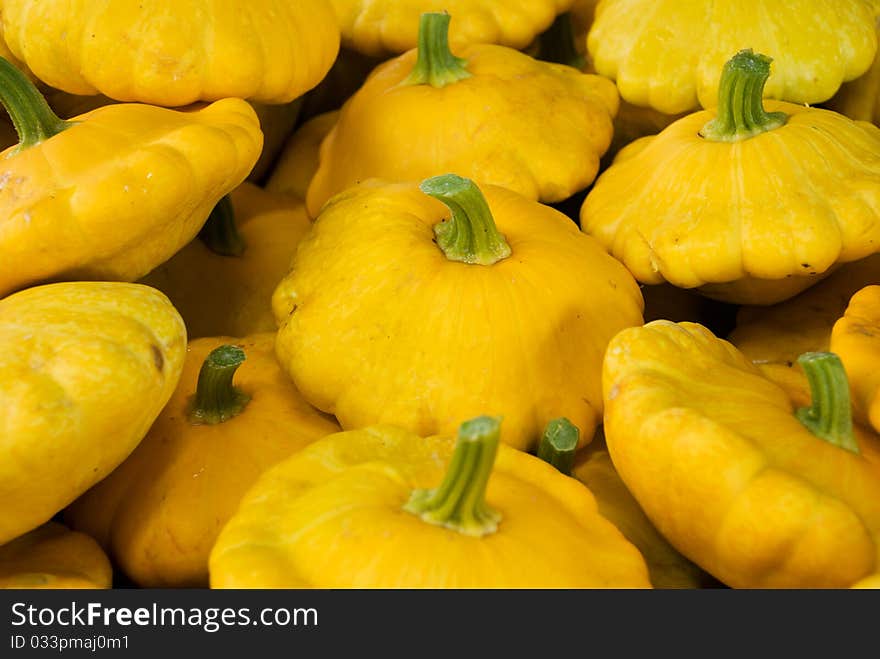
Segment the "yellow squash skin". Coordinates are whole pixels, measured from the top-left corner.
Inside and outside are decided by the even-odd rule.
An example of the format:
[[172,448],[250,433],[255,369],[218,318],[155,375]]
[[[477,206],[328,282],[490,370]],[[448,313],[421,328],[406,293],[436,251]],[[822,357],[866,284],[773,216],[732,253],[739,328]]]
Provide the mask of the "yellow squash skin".
[[285,144],[277,161],[265,185],[266,190],[276,193],[290,195],[305,202],[308,187],[318,168],[320,145],[323,140],[337,122],[339,111],[330,111],[313,117],[301,125]]
[[164,295],[152,288],[136,284],[92,282],[54,284],[31,288],[0,300],[0,436],[0,536],[1,544],[42,524],[110,472],[137,446],[173,392],[183,367],[186,339],[183,321]]
[[767,111],[782,111],[789,115],[786,125],[738,142],[715,142],[702,138],[698,132],[716,115],[710,111],[695,112],[675,122],[656,136],[643,138],[620,151],[614,163],[600,176],[585,199],[580,215],[582,229],[596,238],[643,283],[656,284],[665,281],[682,288],[695,288],[709,297],[736,304],[773,304],[789,298],[820,280],[836,264],[860,259],[880,250],[880,129],[865,122],[854,122],[835,112],[766,100]]
[[109,589],[112,584],[112,569],[109,559],[94,539],[85,534],[69,530],[62,524],[50,521],[0,547],[0,589]]
[[237,229],[246,245],[241,256],[227,256],[214,253],[199,237],[193,240],[167,261],[139,281],[164,292],[183,316],[190,338],[221,335],[242,336],[257,332],[274,331],[276,326],[271,304],[273,290],[287,272],[297,244],[310,229],[311,223],[301,202],[288,196],[266,191],[246,181],[230,194]]
[[607,342],[619,329],[642,324],[643,299],[630,274],[564,215],[498,186],[480,185],[496,223],[512,249],[512,256],[488,266],[450,261],[434,242],[433,226],[451,215],[444,204],[420,191],[416,184],[391,184],[373,180],[346,191],[329,202],[298,249],[291,271],[274,292],[273,307],[279,326],[277,348],[279,359],[307,400],[320,409],[335,415],[346,430],[380,423],[397,425],[422,435],[454,432],[460,420],[486,412],[504,417],[505,429],[502,440],[521,449],[535,444],[549,420],[565,415],[590,438],[601,416],[600,362]]
[[[880,125],[880,52],[879,50],[870,68],[866,73],[855,80],[844,84],[837,93],[825,106],[855,120],[869,121]],[[878,19],[878,35],[880,35],[880,19]]]
[[830,343],[830,350],[839,356],[845,367],[852,391],[854,412],[859,420],[869,423],[875,430],[880,431],[880,338],[880,285],[871,285],[861,289],[853,295],[842,317],[836,321],[831,332]]
[[402,509],[413,489],[436,487],[443,477],[454,443],[446,436],[421,437],[390,426],[376,426],[328,436],[263,474],[219,536],[210,557],[211,588],[650,588],[648,572],[641,554],[597,510],[596,501],[587,488],[537,458],[501,444],[489,480],[485,501],[502,515],[496,531],[478,538],[428,523]]
[[[93,536],[132,580],[142,587],[203,587],[208,584],[207,557],[221,527],[236,509],[241,498],[263,470],[295,453],[314,440],[338,431],[338,425],[305,402],[278,366],[273,355],[274,333],[262,333],[240,339],[227,337],[207,337],[190,342],[179,387],[140,445],[110,476],[84,494],[65,511],[65,520],[71,527]],[[252,397],[240,414],[217,424],[193,425],[188,418],[188,406],[204,359],[214,349],[226,343],[242,347],[247,358],[235,373],[233,385]]]
[[359,182],[372,177],[393,181],[414,181],[451,172],[479,181],[503,186],[525,196],[547,202],[561,201],[589,185],[598,173],[599,159],[612,141],[612,121],[618,107],[617,91],[609,80],[562,65],[542,62],[504,46],[480,44],[453,50],[455,55],[467,60],[468,77],[438,88],[427,84],[401,84],[413,69],[418,55],[415,49],[376,67],[359,90],[343,105],[337,123],[321,144],[319,167],[307,191],[307,209],[314,218],[327,198]]
[[46,0],[37,3],[26,0],[4,0],[2,15],[4,35],[10,50],[43,82],[73,94],[88,95],[100,93],[118,100],[173,107],[230,97],[243,98],[269,103],[288,103],[320,82],[331,66],[339,47],[339,28],[330,6],[323,0],[254,0],[244,3],[215,0]]
[[230,97],[197,110],[183,112],[140,104],[111,104],[72,119],[75,125],[40,143],[15,153],[9,148],[0,155],[0,177],[5,183],[0,193],[0,296],[35,283],[57,280],[136,280],[170,257],[194,237],[218,200],[243,181],[260,155],[262,136],[256,114],[247,102]]
[[450,38],[453,45],[480,43],[499,44],[520,50],[529,45],[536,36],[550,25],[557,14],[564,12],[573,4],[572,0],[330,0],[339,18],[344,46],[368,55],[379,56],[402,53],[416,46],[420,14],[427,12],[447,12],[456,17],[450,32]]
[[880,436],[856,429],[860,455],[814,436],[795,416],[795,407],[785,391],[762,376],[756,367],[735,348],[697,324],[656,321],[639,328],[624,330],[610,342],[604,363],[603,382],[606,403],[605,430],[609,452],[622,479],[657,528],[682,553],[724,583],[735,588],[844,588],[877,571],[880,548]]
[[877,49],[873,8],[868,0],[789,0],[769,5],[763,0],[604,0],[597,8],[587,39],[587,47],[597,72],[616,81],[622,98],[638,106],[648,106],[670,115],[715,106],[722,64],[741,48],[753,48],[772,57],[778,63],[765,89],[765,96],[797,103],[816,103],[830,99],[842,84],[863,74],[869,67]]
[[805,352],[829,351],[832,327],[843,314],[852,295],[861,288],[880,280],[880,253],[864,259],[843,265],[826,279],[787,301],[771,306],[742,306],[737,313],[736,326],[727,338],[762,371],[764,375],[784,388],[797,405],[807,405],[810,398],[809,385],[796,359]]

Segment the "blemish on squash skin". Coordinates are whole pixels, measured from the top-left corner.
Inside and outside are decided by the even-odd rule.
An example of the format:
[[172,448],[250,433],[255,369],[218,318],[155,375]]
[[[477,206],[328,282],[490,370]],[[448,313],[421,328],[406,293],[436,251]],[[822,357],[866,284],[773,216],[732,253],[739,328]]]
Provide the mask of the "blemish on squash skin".
[[162,373],[164,368],[164,363],[165,363],[163,355],[159,347],[152,343],[150,346],[154,363],[156,368],[159,373]]

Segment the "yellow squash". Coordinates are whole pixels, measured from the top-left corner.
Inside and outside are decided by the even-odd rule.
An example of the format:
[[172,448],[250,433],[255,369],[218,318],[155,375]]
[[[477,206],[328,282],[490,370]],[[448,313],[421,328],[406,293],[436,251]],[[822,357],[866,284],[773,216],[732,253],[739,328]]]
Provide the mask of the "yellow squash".
[[[873,63],[867,72],[854,81],[843,84],[837,94],[825,105],[829,108],[856,120],[869,121],[880,125],[880,51],[879,49]],[[880,35],[880,19],[878,19],[878,35]]]
[[140,104],[111,104],[63,122],[54,114],[36,89],[4,60],[0,59],[0,96],[12,116],[22,142],[2,152],[0,170],[0,296],[29,285],[54,280],[104,279],[134,281],[166,260],[194,237],[219,199],[243,181],[259,156],[263,141],[256,114],[247,102],[233,98],[221,100],[201,109],[184,112]]
[[878,46],[874,26],[875,10],[870,0],[789,0],[769,4],[763,0],[605,0],[598,5],[587,39],[587,47],[597,72],[615,80],[623,98],[636,105],[650,107],[671,114],[712,107],[719,93],[721,65],[742,48],[753,48],[779,61],[765,91],[769,97],[802,104],[817,103],[831,98],[842,83],[862,75],[870,65]]
[[452,171],[480,182],[501,185],[530,198],[548,202],[560,201],[591,184],[598,170],[600,158],[612,140],[612,120],[619,103],[614,85],[600,76],[584,74],[567,66],[538,61],[511,48],[487,44],[465,46],[451,54],[446,39],[450,17],[446,14],[424,14],[421,25],[419,47],[376,67],[362,87],[343,106],[336,124],[321,145],[319,167],[308,190],[307,209],[314,218],[327,198],[362,180],[373,177],[393,181],[415,181]]
[[305,397],[318,408],[335,415],[346,430],[376,424],[393,424],[423,435],[454,432],[460,420],[485,412],[505,417],[504,441],[522,449],[536,444],[548,420],[566,415],[590,438],[601,415],[600,363],[607,342],[619,329],[642,324],[643,299],[629,273],[563,214],[500,187],[481,185],[454,175],[443,175],[416,185],[368,181],[329,201],[296,253],[291,271],[274,292],[273,307],[279,326],[277,345],[279,359]]
[[311,223],[301,202],[286,195],[266,191],[246,181],[218,204],[198,237],[139,281],[164,292],[182,315],[190,338],[209,336],[244,336],[255,332],[274,331],[276,326],[271,306],[272,293],[288,269],[297,244],[310,228]]
[[339,111],[330,111],[311,118],[300,126],[285,144],[265,186],[268,191],[292,196],[304,202],[309,185],[318,167],[320,144],[336,123],[339,115]]
[[190,342],[182,376],[175,393],[140,445],[111,475],[82,496],[66,510],[65,519],[72,527],[96,538],[130,579],[142,587],[204,587],[208,583],[207,559],[218,532],[237,507],[242,496],[264,470],[321,437],[339,431],[337,424],[306,404],[278,366],[273,355],[274,333],[263,333],[240,339],[225,337],[203,338]]
[[384,56],[390,53],[401,53],[417,45],[420,14],[427,12],[447,12],[458,18],[449,36],[455,46],[476,43],[500,44],[516,49],[522,49],[529,45],[536,36],[550,25],[556,15],[565,11],[573,4],[572,0],[330,0],[339,18],[344,46],[372,56]]
[[783,389],[765,378],[745,356],[698,324],[657,321],[621,332],[610,342],[604,363],[605,431],[610,455],[623,481],[660,532],[683,554],[724,583],[735,588],[847,588],[880,568],[880,436],[852,425],[847,380],[839,359],[831,353],[809,353],[799,358],[812,387],[811,407],[797,407]]
[[62,524],[50,521],[0,547],[0,588],[7,589],[109,589],[112,584],[112,569],[109,559],[94,539],[87,535],[69,530]]
[[246,3],[214,0],[49,0],[3,0],[2,25],[8,47],[42,82],[77,95],[103,94],[115,99],[170,107],[231,97],[244,98],[267,103],[287,103],[314,87],[330,69],[339,47],[339,27],[327,0],[252,0]]
[[266,472],[254,485],[220,535],[210,557],[210,584],[215,588],[650,588],[644,558],[597,510],[595,499],[584,486],[536,458],[499,443],[499,421],[488,416],[462,423],[456,444],[447,436],[421,437],[390,426],[376,426],[329,436]]
[[70,502],[117,467],[140,442],[174,390],[183,366],[186,338],[183,321],[164,295],[152,288],[136,284],[93,282],[76,282],[33,287],[0,300],[0,455],[0,543],[6,542],[46,522]]
[[820,280],[839,264],[860,259],[880,250],[880,129],[866,122],[856,122],[831,111],[775,101],[762,102],[761,89],[769,73],[770,59],[747,50],[737,54],[726,64],[717,110],[697,112],[680,119],[655,136],[641,139],[622,150],[612,166],[599,177],[581,207],[581,226],[627,266],[638,280],[651,285],[665,281],[682,288],[695,288],[706,296],[736,304],[770,304],[785,300]]

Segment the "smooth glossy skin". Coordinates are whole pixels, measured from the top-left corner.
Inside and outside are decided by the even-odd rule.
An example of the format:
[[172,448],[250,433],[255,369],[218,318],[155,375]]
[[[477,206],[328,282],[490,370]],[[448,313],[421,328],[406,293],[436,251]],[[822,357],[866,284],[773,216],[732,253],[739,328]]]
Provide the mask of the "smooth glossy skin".
[[269,103],[288,103],[319,83],[330,68],[339,48],[339,28],[331,6],[324,0],[253,0],[244,4],[220,0],[74,0],[43,0],[37,4],[28,0],[5,0],[2,18],[5,39],[11,51],[48,85],[74,94],[87,95],[101,93],[115,99],[172,107],[233,97]]
[[259,156],[263,139],[256,114],[247,102],[230,97],[199,109],[184,112],[140,104],[111,104],[72,119],[75,125],[36,145],[14,154],[9,148],[0,155],[0,227],[0,296],[36,283],[61,280],[102,280],[135,281],[169,258],[194,237],[219,199],[243,181]]
[[33,287],[0,301],[0,440],[0,544],[41,525],[119,465],[140,442],[174,390],[181,373],[187,337],[182,319],[164,295],[148,286],[120,283],[76,282]]
[[615,80],[623,98],[631,103],[672,114],[716,106],[721,67],[735,52],[748,47],[774,58],[774,70],[765,89],[765,97],[797,103],[816,103],[830,99],[842,84],[863,74],[869,67],[877,49],[874,6],[867,0],[793,0],[774,4],[772,9],[762,0],[606,0],[598,6],[586,45],[598,73]]
[[[68,524],[95,537],[132,580],[143,587],[168,587],[207,586],[207,557],[220,529],[235,511],[242,496],[263,471],[321,437],[339,431],[337,423],[308,405],[276,364],[273,352],[274,333],[263,333],[244,338],[218,337],[198,339],[189,343],[185,366],[177,390],[141,444],[117,470],[71,505],[64,514]],[[227,343],[243,347],[247,358],[235,373],[233,384],[252,398],[239,415],[215,425],[193,425],[187,418],[188,401],[195,391],[200,365],[212,349]]]
[[321,142],[335,125],[339,115],[339,111],[331,111],[316,116],[301,125],[285,144],[265,186],[267,191],[290,195],[304,202],[309,185],[318,168],[319,154]]
[[495,532],[478,538],[426,522],[402,509],[413,489],[439,485],[454,444],[448,437],[420,437],[393,427],[372,427],[329,436],[265,473],[253,487],[219,537],[209,559],[212,588],[647,588],[651,587],[642,555],[597,511],[596,502],[587,488],[536,458],[501,444],[488,485],[486,503],[503,516]]
[[675,548],[724,583],[735,588],[845,588],[876,571],[880,561],[880,436],[857,428],[860,456],[813,436],[794,415],[795,405],[781,387],[763,377],[758,369],[734,347],[695,323],[656,322],[623,331],[610,342],[604,363],[605,431],[610,455],[622,479],[650,519]]
[[481,185],[498,228],[512,248],[512,255],[489,267],[450,261],[434,242],[433,225],[450,216],[447,206],[419,191],[416,185],[369,181],[331,200],[297,251],[291,271],[274,292],[273,307],[279,327],[276,354],[307,400],[319,408],[337,416],[343,428],[352,429],[379,423],[395,424],[422,435],[456,431],[461,420],[486,413],[504,418],[503,440],[520,449],[535,445],[548,421],[566,415],[589,438],[601,418],[600,364],[606,344],[619,329],[642,324],[643,299],[630,274],[563,214],[499,187]]
[[0,547],[0,589],[110,589],[112,584],[112,569],[109,559],[94,539],[83,533],[75,532],[56,522],[47,523],[5,544]]

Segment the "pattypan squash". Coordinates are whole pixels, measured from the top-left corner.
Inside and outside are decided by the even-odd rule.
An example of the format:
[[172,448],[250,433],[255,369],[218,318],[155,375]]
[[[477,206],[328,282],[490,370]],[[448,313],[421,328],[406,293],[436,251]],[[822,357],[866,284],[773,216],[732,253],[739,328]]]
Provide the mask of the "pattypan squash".
[[237,512],[224,527],[210,555],[210,584],[219,588],[651,588],[642,554],[597,511],[596,501],[587,488],[537,458],[499,443],[499,419],[484,416],[462,423],[455,444],[446,436],[421,437],[391,426],[377,426],[331,435],[265,472],[245,496]]
[[182,371],[187,337],[182,319],[164,295],[145,285],[110,282],[73,282],[32,287],[0,300],[0,443],[4,457],[0,462],[0,543],[4,543],[44,523],[119,465],[142,439],[173,392]]
[[451,42],[457,46],[476,43],[483,44],[500,44],[518,50],[527,47],[534,38],[551,24],[556,15],[565,11],[573,4],[572,0],[330,0],[339,18],[344,46],[368,55],[380,57],[390,54],[398,54],[413,48],[417,45],[420,16],[425,12],[446,12],[458,18],[450,33]]
[[749,47],[773,57],[779,64],[766,87],[767,96],[800,104],[812,104],[830,99],[843,82],[855,79],[868,69],[877,49],[875,11],[870,0],[834,0],[830,2],[802,0],[768,3],[762,0],[604,0],[597,7],[587,38],[587,48],[597,72],[616,81],[621,97],[635,105],[646,106],[671,114],[712,107],[723,84],[719,76],[723,63],[739,50]]
[[254,0],[245,3],[223,0],[43,0],[3,0],[2,25],[8,47],[40,80],[55,88],[79,95],[103,94],[117,100],[172,107],[233,97],[269,103],[287,103],[314,87],[330,69],[339,47],[340,29],[327,0],[297,0],[293,2]]
[[547,202],[561,201],[589,185],[597,174],[600,158],[612,139],[612,120],[618,106],[618,94],[612,82],[599,76],[584,74],[568,66],[539,61],[505,46],[480,44],[462,47],[453,55],[446,42],[449,14],[423,14],[419,47],[378,66],[358,91],[343,105],[337,123],[321,144],[319,167],[309,187],[306,207],[313,218],[329,197],[360,181],[373,177],[391,181],[415,181],[452,171],[480,182],[504,186],[527,197]]
[[303,123],[286,142],[265,185],[267,191],[289,195],[301,200],[305,201],[308,187],[318,167],[320,144],[336,123],[339,115],[339,111],[330,111],[315,116]]
[[[856,120],[869,121],[880,125],[880,48],[878,52],[870,68],[866,73],[855,80],[844,84],[831,100],[825,106]],[[880,41],[880,19],[878,19],[878,41]]]
[[853,424],[846,376],[839,358],[832,353],[806,353],[798,358],[811,384],[811,405],[797,407],[783,388],[768,380],[738,349],[697,324],[656,321],[620,332],[609,344],[604,363],[605,431],[610,456],[626,486],[661,533],[679,551],[723,583],[733,588],[847,588],[880,567],[880,437]]
[[197,237],[168,260],[139,281],[163,291],[182,315],[190,338],[210,336],[240,336],[277,329],[270,301],[274,290],[287,271],[297,244],[310,228],[311,222],[301,202],[286,195],[266,191],[246,181],[220,201]]
[[664,281],[683,288],[693,288],[710,297],[735,304],[771,304],[785,300],[820,280],[840,263],[857,260],[880,250],[880,129],[870,124],[853,121],[835,112],[776,101],[762,102],[761,89],[769,73],[770,59],[745,49],[733,57],[725,67],[717,110],[696,112],[676,121],[656,136],[643,138],[624,148],[587,195],[580,212],[581,226],[625,264],[639,281],[652,285]]
[[417,184],[368,181],[331,199],[299,247],[289,273],[274,292],[273,307],[278,324],[277,355],[306,399],[321,410],[334,414],[346,430],[377,424],[396,425],[422,435],[454,432],[460,420],[486,412],[505,417],[504,441],[518,448],[535,446],[548,420],[566,415],[590,438],[602,413],[600,374],[602,355],[609,339],[623,328],[642,324],[643,299],[631,274],[563,214],[501,187],[477,184],[456,175],[442,175]]
[[243,181],[261,153],[262,135],[256,114],[247,102],[235,98],[223,99],[198,110],[180,111],[140,104],[110,104],[65,121],[57,117],[33,85],[5,60],[0,59],[0,99],[9,111],[20,137],[20,144],[2,152],[0,172],[0,296],[29,285],[55,280],[136,280],[171,256],[194,237],[219,199]]
[[70,530],[62,524],[50,521],[0,547],[0,588],[7,589],[110,589],[112,584],[112,568],[109,559],[95,540],[88,535]]
[[130,579],[142,587],[205,587],[208,582],[208,555],[221,527],[236,509],[242,496],[265,469],[286,458],[316,439],[340,431],[336,423],[307,404],[279,368],[273,354],[274,333],[262,333],[239,339],[211,336],[190,342],[180,384],[149,432],[130,457],[109,476],[76,500],[64,513],[67,524],[96,538]]

